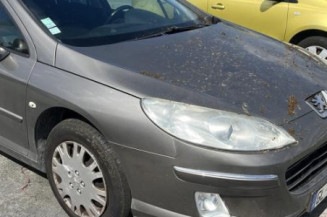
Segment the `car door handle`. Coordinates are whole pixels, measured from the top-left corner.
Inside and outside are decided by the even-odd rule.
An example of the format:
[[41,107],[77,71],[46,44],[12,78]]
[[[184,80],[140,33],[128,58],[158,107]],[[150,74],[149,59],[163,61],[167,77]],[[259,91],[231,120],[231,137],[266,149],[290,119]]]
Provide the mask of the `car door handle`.
[[212,9],[216,9],[223,10],[225,9],[225,6],[221,3],[217,3],[219,4],[213,5],[211,7]]

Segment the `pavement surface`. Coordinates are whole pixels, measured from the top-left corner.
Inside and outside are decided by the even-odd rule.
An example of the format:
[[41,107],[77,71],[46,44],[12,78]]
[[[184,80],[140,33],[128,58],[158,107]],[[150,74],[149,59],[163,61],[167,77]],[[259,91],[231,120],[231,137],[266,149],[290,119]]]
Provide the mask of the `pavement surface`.
[[[61,208],[52,193],[47,180],[42,175],[28,169],[18,162],[8,158],[0,154],[0,217],[68,217]],[[327,217],[327,201],[324,201],[311,215],[307,215],[306,217]]]
[[53,195],[48,183],[48,180],[40,175],[5,157],[0,154],[0,216],[3,217],[67,217],[67,216],[58,203]]

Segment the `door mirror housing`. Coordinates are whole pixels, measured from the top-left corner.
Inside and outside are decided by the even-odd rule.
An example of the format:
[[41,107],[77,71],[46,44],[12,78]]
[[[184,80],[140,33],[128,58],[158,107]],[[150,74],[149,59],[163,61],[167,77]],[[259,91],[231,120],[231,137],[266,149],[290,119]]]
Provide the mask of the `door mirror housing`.
[[0,62],[7,58],[10,54],[10,52],[4,48],[0,47]]
[[14,50],[22,53],[26,54],[30,53],[28,51],[28,47],[25,41],[21,39],[15,39],[13,43],[13,48]]

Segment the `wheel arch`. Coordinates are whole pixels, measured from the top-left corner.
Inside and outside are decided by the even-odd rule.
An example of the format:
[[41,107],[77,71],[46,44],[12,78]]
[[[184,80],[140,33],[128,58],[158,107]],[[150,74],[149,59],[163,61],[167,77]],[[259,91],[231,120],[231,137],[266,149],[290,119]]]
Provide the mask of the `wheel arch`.
[[304,30],[298,33],[291,38],[289,42],[293,44],[297,44],[306,38],[313,36],[320,36],[327,37],[327,32],[323,30],[315,29],[312,29],[308,30]]
[[46,145],[48,137],[54,127],[63,121],[69,119],[77,119],[85,122],[93,127],[101,133],[97,127],[87,118],[83,115],[71,109],[63,107],[51,107],[43,111],[37,118],[34,128],[34,140],[35,144],[38,154],[39,162],[42,170],[45,170],[45,163],[44,154],[46,150]]

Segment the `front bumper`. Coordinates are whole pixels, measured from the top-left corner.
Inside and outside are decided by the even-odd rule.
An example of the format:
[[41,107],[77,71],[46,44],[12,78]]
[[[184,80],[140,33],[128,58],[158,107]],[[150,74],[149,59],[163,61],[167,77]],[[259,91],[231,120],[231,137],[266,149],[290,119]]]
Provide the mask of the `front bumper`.
[[[297,120],[284,126],[287,130],[291,131],[299,142],[298,145],[284,149],[258,153],[248,153],[226,152],[206,149],[185,143],[178,140],[173,140],[176,151],[174,156],[162,155],[125,147],[117,145],[117,151],[122,159],[134,199],[132,207],[135,216],[142,217],[155,216],[162,217],[169,216],[184,217],[188,216],[199,217],[194,198],[195,192],[203,192],[218,193],[225,202],[232,216],[243,217],[263,217],[267,216],[271,217],[300,216],[310,210],[313,194],[327,183],[327,169],[323,169],[302,187],[293,192],[288,190],[285,178],[286,170],[292,165],[327,142],[327,123],[312,112]],[[214,177],[207,177],[178,170],[184,168],[196,171],[210,171],[214,173],[234,175],[233,180],[222,176]],[[240,177],[240,175],[245,175],[247,179]]]

